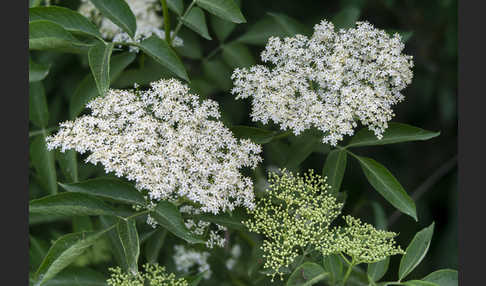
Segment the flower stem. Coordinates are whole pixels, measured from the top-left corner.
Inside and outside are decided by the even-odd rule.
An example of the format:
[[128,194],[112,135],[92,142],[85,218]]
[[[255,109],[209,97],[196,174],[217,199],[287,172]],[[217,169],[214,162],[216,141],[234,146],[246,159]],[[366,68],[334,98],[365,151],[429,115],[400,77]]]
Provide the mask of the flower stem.
[[165,38],[170,47],[171,45],[172,47],[172,40],[170,36],[170,19],[167,4],[166,0],[161,0],[162,7],[163,11],[164,24],[165,34]]
[[353,268],[355,264],[355,261],[354,256],[351,262],[352,263],[348,263],[349,265],[349,266],[346,272],[342,282],[342,284],[343,286],[347,285],[345,284],[351,273],[352,269]]
[[171,38],[173,40],[176,36],[180,29],[182,25],[182,22],[188,14],[196,2],[196,0],[193,0],[186,10],[184,14],[179,18],[177,25]]

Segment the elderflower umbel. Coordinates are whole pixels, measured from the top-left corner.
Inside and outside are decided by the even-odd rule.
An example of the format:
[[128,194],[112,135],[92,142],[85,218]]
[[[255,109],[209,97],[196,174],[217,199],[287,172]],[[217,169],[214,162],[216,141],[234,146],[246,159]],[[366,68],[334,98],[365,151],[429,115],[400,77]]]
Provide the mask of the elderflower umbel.
[[398,254],[404,254],[404,252],[400,247],[395,245],[394,237],[398,235],[393,232],[375,229],[371,224],[363,223],[358,219],[351,216],[345,216],[346,226],[342,227],[340,226],[332,230],[324,239],[326,242],[319,247],[323,255],[342,252],[350,256],[354,260],[354,264],[365,263],[373,263],[385,259],[386,257]]
[[392,107],[405,98],[400,91],[412,82],[412,57],[402,54],[404,46],[398,33],[391,37],[384,31],[375,28],[367,22],[358,22],[355,28],[335,30],[333,24],[324,20],[315,26],[313,35],[309,38],[300,34],[282,39],[275,37],[271,37],[261,55],[262,62],[271,63],[270,67],[258,65],[247,68],[235,69],[232,76],[234,87],[231,92],[236,95],[236,99],[252,98],[252,120],[267,124],[270,119],[284,130],[291,129],[296,136],[305,130],[314,127],[324,132],[323,142],[333,145],[342,140],[344,135],[352,135],[359,121],[366,126],[380,138],[394,115]]
[[[154,34],[160,38],[165,40],[165,31],[159,28],[163,25],[163,19],[161,15],[161,6],[159,0],[125,0],[136,18],[137,29],[133,39],[119,27],[113,23],[107,18],[103,16],[101,12],[88,0],[81,0],[81,4],[78,10],[81,14],[93,20],[100,28],[100,32],[105,39],[110,39],[115,42],[139,42],[146,38],[147,38]],[[175,37],[173,41],[173,46],[182,46],[183,42],[181,38]],[[133,51],[138,51],[138,48],[134,47],[129,47]]]
[[262,234],[266,237],[262,245],[265,261],[264,268],[273,269],[272,279],[277,273],[282,277],[284,269],[288,267],[299,254],[301,250],[317,246],[320,242],[320,238],[325,235],[330,223],[339,215],[342,204],[338,203],[334,197],[327,192],[329,187],[326,183],[326,179],[314,174],[312,170],[305,174],[304,177],[296,176],[284,169],[281,176],[275,173],[269,173],[269,183],[268,196],[258,201],[255,209],[249,212],[252,218],[243,222],[251,231]]
[[239,170],[244,167],[255,168],[260,161],[261,147],[246,139],[239,140],[235,138],[230,130],[217,120],[220,116],[217,102],[210,100],[200,101],[197,96],[189,93],[189,88],[178,80],[170,79],[153,82],[149,90],[143,91],[110,89],[104,97],[98,97],[87,104],[92,114],[82,116],[73,121],[67,121],[60,124],[60,130],[54,135],[47,138],[48,150],[60,148],[63,153],[66,149],[73,149],[80,153],[91,152],[86,161],[94,164],[101,163],[107,173],[112,172],[119,177],[123,176],[134,182],[137,189],[148,192],[148,197],[153,203],[162,200],[187,199],[199,205],[202,211],[216,214],[242,206],[250,209],[254,207],[253,185],[251,179],[242,175]]
[[197,271],[200,273],[205,272],[203,276],[204,279],[209,279],[212,273],[210,267],[208,263],[209,253],[205,251],[201,252],[195,250],[187,249],[182,245],[175,245],[174,248],[175,252],[173,256],[174,261],[177,271],[182,271],[183,273],[187,273],[195,266],[197,266]]
[[120,267],[112,268],[109,269],[111,273],[111,277],[107,281],[108,286],[189,286],[188,282],[184,278],[177,279],[173,273],[167,274],[164,267],[160,266],[156,264],[144,264],[143,267],[145,271],[136,275],[129,274],[127,273],[123,273]]

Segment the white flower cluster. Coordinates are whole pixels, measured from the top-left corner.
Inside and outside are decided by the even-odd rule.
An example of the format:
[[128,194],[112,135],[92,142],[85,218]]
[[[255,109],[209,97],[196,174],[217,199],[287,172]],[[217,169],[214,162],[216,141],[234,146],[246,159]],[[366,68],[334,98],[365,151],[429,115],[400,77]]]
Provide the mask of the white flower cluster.
[[[165,40],[165,32],[161,28],[163,24],[163,18],[161,15],[161,6],[159,0],[125,0],[136,18],[137,28],[135,35],[133,39],[125,32],[107,18],[103,16],[99,10],[88,0],[81,0],[81,4],[78,10],[81,14],[93,20],[100,28],[100,32],[105,39],[110,39],[115,42],[139,42],[149,37],[154,34],[160,38]],[[173,42],[173,46],[182,46],[183,42],[181,38],[175,37]],[[130,47],[131,51],[138,51],[138,48],[134,47]]]
[[232,93],[236,95],[236,99],[252,97],[252,120],[267,124],[269,120],[279,124],[282,130],[291,129],[295,135],[299,135],[302,131],[314,127],[324,132],[323,143],[335,145],[346,135],[353,135],[358,120],[374,132],[377,137],[381,138],[389,120],[395,115],[391,107],[404,99],[400,91],[410,84],[413,76],[411,69],[413,66],[412,57],[402,54],[404,46],[398,33],[391,37],[384,31],[375,28],[367,22],[357,22],[356,28],[342,29],[336,32],[332,23],[324,21],[314,27],[314,34],[309,38],[300,34],[282,39],[275,37],[271,37],[261,55],[262,62],[272,63],[272,68],[261,65],[235,70],[232,76],[234,83]]
[[[227,228],[221,225],[209,222],[202,220],[186,219],[184,222],[185,226],[193,233],[197,235],[203,235],[207,233],[209,234],[208,240],[206,242],[206,247],[211,248],[215,246],[224,247],[226,240],[224,235],[227,230]],[[196,215],[201,214],[201,210],[189,205],[184,205],[178,210],[182,213],[186,213],[192,215]],[[211,225],[214,225],[216,229],[211,229]]]
[[192,267],[197,266],[198,273],[206,271],[202,278],[209,279],[212,273],[208,261],[207,261],[210,255],[209,252],[199,252],[195,250],[187,249],[182,245],[175,245],[174,248],[175,252],[173,256],[174,261],[177,271],[181,271],[188,274]]
[[261,147],[246,139],[236,139],[230,130],[217,120],[220,116],[217,102],[210,100],[199,101],[198,96],[189,93],[189,88],[178,80],[170,79],[151,83],[151,89],[144,91],[110,89],[104,97],[97,97],[86,105],[91,111],[91,115],[83,115],[75,120],[61,123],[59,132],[47,138],[48,150],[60,148],[63,153],[66,149],[73,149],[80,153],[91,152],[86,161],[94,164],[101,163],[107,173],[114,172],[116,176],[123,176],[136,183],[136,188],[141,191],[148,191],[148,197],[153,203],[162,200],[187,199],[199,205],[202,212],[211,212],[216,214],[241,206],[251,209],[255,206],[252,180],[242,175],[239,170],[244,167],[254,168],[262,160],[259,155]]

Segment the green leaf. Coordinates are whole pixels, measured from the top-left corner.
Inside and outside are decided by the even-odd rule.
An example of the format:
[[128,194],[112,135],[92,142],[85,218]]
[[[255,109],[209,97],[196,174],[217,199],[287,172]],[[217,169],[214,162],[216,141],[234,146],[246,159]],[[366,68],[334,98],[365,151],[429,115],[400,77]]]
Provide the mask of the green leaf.
[[99,238],[107,232],[110,228],[96,232],[91,232],[71,233],[63,236],[56,240],[49,250],[41,265],[36,272],[35,275],[37,279],[36,286],[44,285],[45,282],[52,278],[58,273],[70,264],[89,247],[95,243]]
[[323,257],[323,266],[325,270],[325,271],[329,272],[330,275],[333,282],[332,284],[334,284],[338,281],[340,281],[343,277],[343,263],[339,255],[335,254],[331,254]]
[[[116,229],[111,229],[107,234],[110,244],[115,263],[120,266],[124,272],[129,272],[127,261],[124,256],[124,250],[117,232]],[[102,228],[107,228],[118,223],[118,218],[111,216],[100,216],[100,221]]]
[[230,128],[236,137],[243,138],[248,138],[252,140],[254,142],[258,144],[265,144],[271,142],[274,136],[280,133],[277,132],[260,128],[240,125],[235,125]]
[[106,198],[119,202],[131,205],[146,205],[146,202],[142,194],[130,184],[114,178],[108,177],[103,177],[86,180],[81,182],[70,184],[65,184],[59,183],[59,185],[69,192],[82,193],[99,197]]
[[196,217],[201,220],[218,224],[224,226],[228,227],[228,228],[237,230],[246,231],[247,229],[241,222],[247,218],[241,213],[233,212],[231,215],[227,213],[220,214],[216,215],[210,214],[205,214],[197,215]]
[[29,213],[29,226],[31,226],[40,224],[56,222],[66,220],[69,218],[67,216],[61,215],[39,214],[41,213]]
[[48,74],[49,72],[50,66],[34,63],[29,57],[29,83],[43,80]]
[[124,255],[126,259],[129,271],[131,274],[136,275],[138,272],[138,261],[140,250],[140,246],[139,239],[136,227],[135,220],[131,219],[126,220],[124,219],[119,219],[117,226],[117,232],[123,249]]
[[319,265],[315,263],[309,262],[305,262],[296,268],[289,278],[286,284],[288,286],[308,286],[313,285],[318,282],[322,280],[330,274],[325,272],[323,268]]
[[147,57],[144,64],[141,68],[134,68],[128,69],[122,72],[122,73],[113,84],[112,83],[113,88],[133,88],[135,82],[136,83],[141,86],[145,86],[152,82],[156,81],[162,78],[168,78],[173,77],[172,73],[167,70],[167,69],[151,58]]
[[388,269],[390,260],[390,257],[386,257],[386,259],[380,261],[375,263],[368,264],[367,273],[369,280],[375,282],[381,279],[386,273]]
[[41,264],[42,260],[46,254],[47,252],[47,248],[41,240],[36,238],[33,236],[29,235],[29,271],[34,271]]
[[98,91],[100,95],[104,95],[108,89],[110,84],[109,67],[110,69],[110,60],[114,44],[112,43],[107,44],[100,42],[89,49],[88,55],[89,65],[95,81]]
[[434,222],[431,225],[423,229],[416,234],[406,249],[404,254],[400,262],[399,269],[399,280],[401,280],[407,276],[414,269],[418,266],[427,253],[430,245],[434,229]]
[[29,21],[29,50],[46,50],[50,49],[62,52],[79,53],[84,53],[91,45],[83,43],[78,40],[61,26],[50,21],[43,20]]
[[232,86],[232,82],[230,78],[232,73],[231,69],[227,65],[227,64],[218,57],[210,60],[202,60],[202,68],[204,76],[220,90],[225,91],[229,90]]
[[205,271],[198,273],[198,274],[187,277],[184,278],[189,282],[189,286],[198,286],[200,282],[201,282],[204,277],[204,276],[208,270],[205,270]]
[[32,123],[41,128],[46,128],[48,124],[49,117],[47,101],[45,94],[44,86],[43,86],[42,82],[34,82],[29,84],[29,118]]
[[159,229],[161,228],[157,229],[155,233],[149,238],[145,247],[145,256],[146,260],[150,263],[155,263],[158,261],[158,257],[159,255],[165,240],[167,234],[167,230],[165,229]]
[[198,243],[205,244],[204,240],[198,237],[191,232],[186,227],[179,211],[175,205],[167,201],[160,201],[154,210],[151,214],[156,221],[163,227],[173,234],[180,238],[181,238],[190,243]]
[[96,271],[86,267],[69,267],[58,273],[55,277],[43,284],[45,286],[67,286],[65,285],[74,286],[105,286],[109,285],[106,282],[107,278],[102,274]]
[[327,156],[326,161],[323,168],[323,176],[327,176],[327,182],[331,187],[331,193],[337,194],[339,192],[345,171],[346,167],[347,159],[347,154],[346,150],[336,149],[330,152]]
[[66,215],[70,216],[85,215],[115,215],[114,209],[97,198],[85,194],[75,193],[59,193],[61,194],[52,195],[29,201],[29,213],[51,214],[56,215]]
[[52,194],[56,194],[58,189],[57,184],[57,180],[55,164],[53,151],[48,151],[46,145],[45,139],[46,139],[45,135],[41,135],[34,138],[31,143],[30,150],[30,157],[35,169],[39,176],[40,181],[48,191]]
[[359,18],[361,11],[357,8],[353,6],[348,6],[342,10],[332,18],[332,21],[336,28],[341,29],[354,27],[356,22]]
[[239,8],[237,4],[232,0],[196,0],[196,4],[200,7],[217,16],[225,20],[230,21],[236,23],[245,23],[246,21]]
[[372,159],[354,155],[354,157],[358,160],[367,179],[374,188],[377,191],[390,203],[401,212],[410,216],[417,221],[417,217],[415,204],[411,197],[406,192],[397,180],[384,166]]
[[49,6],[47,7],[37,7],[29,9],[29,21],[41,20],[45,20],[53,22],[61,26],[66,30],[73,33],[83,34],[95,37],[102,40],[102,36],[95,25],[86,18],[77,12],[70,9],[58,6]]
[[284,168],[290,169],[294,169],[298,167],[304,160],[312,154],[320,143],[320,139],[310,136],[300,136],[298,141],[291,146],[291,152],[287,161]]
[[252,26],[240,37],[236,41],[256,45],[265,45],[271,36],[282,37],[294,36],[296,34],[302,34],[307,35],[311,32],[307,27],[302,25],[296,20],[285,15],[276,13],[268,14]]
[[437,284],[441,286],[457,286],[458,284],[458,272],[457,270],[449,269],[443,269],[432,272],[421,280],[425,281],[432,282]]
[[411,281],[406,281],[401,283],[401,285],[412,286],[443,286],[436,283],[426,281],[416,280],[409,280]]
[[169,9],[175,13],[180,16],[183,13],[184,9],[183,0],[167,0],[167,5]]
[[256,64],[256,62],[248,47],[241,43],[235,42],[231,43],[223,46],[222,50],[222,56],[228,65],[233,68],[244,67],[248,67]]
[[60,166],[60,168],[64,176],[68,182],[77,182],[78,180],[78,172],[77,155],[76,151],[72,150],[66,150],[64,153],[59,151],[55,152],[55,156]]
[[[178,54],[184,57],[192,59],[203,59],[203,51],[200,40],[199,36],[187,29],[181,29],[178,35],[183,41],[183,46],[174,47]],[[194,79],[191,79],[191,83],[192,81]]]
[[[70,118],[73,119],[79,115],[89,101],[99,95],[96,86],[94,79],[91,73],[85,77],[75,90],[70,103],[69,110]],[[110,78],[111,82],[114,82],[124,69],[131,63],[132,63],[136,56],[135,53],[125,52],[120,54],[112,56],[110,63]]]
[[366,128],[361,129],[357,134],[353,136],[350,142],[346,147],[371,146],[390,144],[412,141],[427,140],[439,136],[441,132],[436,132],[425,130],[420,128],[405,124],[400,123],[390,122],[388,127],[384,133],[382,139],[378,139],[374,134]]
[[137,28],[136,19],[129,6],[124,0],[90,0],[99,11],[106,17],[132,37],[134,36]]
[[183,24],[200,35],[204,38],[208,40],[212,39],[209,34],[208,30],[204,13],[201,9],[197,7],[193,7],[190,11],[188,15],[182,19]]
[[169,70],[178,76],[187,81],[189,81],[189,79],[183,64],[182,63],[175,52],[169,46],[166,41],[162,40],[154,35],[144,40],[138,45],[141,49],[143,51]]
[[226,21],[218,17],[211,15],[210,17],[210,21],[211,27],[216,35],[216,36],[220,42],[221,43],[223,43],[236,27],[236,24],[231,22]]

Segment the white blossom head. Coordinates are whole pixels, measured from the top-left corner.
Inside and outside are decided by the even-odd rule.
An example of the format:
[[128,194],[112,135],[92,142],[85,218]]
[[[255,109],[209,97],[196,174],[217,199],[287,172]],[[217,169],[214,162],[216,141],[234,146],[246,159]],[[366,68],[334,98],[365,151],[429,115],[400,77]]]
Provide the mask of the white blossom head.
[[358,22],[355,28],[335,30],[333,24],[324,20],[314,27],[314,34],[309,38],[300,34],[282,39],[272,36],[261,54],[262,61],[271,64],[270,66],[257,65],[249,68],[236,68],[232,76],[234,87],[231,92],[238,98],[252,98],[252,120],[267,124],[270,119],[284,130],[291,129],[296,136],[306,129],[317,128],[324,133],[323,142],[333,145],[342,140],[344,135],[352,135],[359,122],[366,126],[380,138],[394,115],[392,107],[405,98],[400,92],[411,82],[413,75],[411,70],[413,66],[412,57],[401,53],[404,46],[398,33],[390,37],[385,31],[377,29],[367,22]]
[[[109,39],[115,42],[139,42],[149,37],[154,34],[160,38],[165,40],[165,33],[163,29],[161,29],[163,22],[163,18],[161,14],[162,9],[159,0],[125,0],[136,18],[137,28],[135,35],[133,39],[125,32],[107,18],[103,16],[99,10],[88,0],[81,0],[81,4],[78,10],[81,14],[95,22],[99,26],[101,34],[105,39]],[[176,37],[173,42],[173,46],[183,46],[182,38]],[[133,51],[138,51],[138,47],[129,47]]]
[[198,273],[206,272],[202,275],[204,279],[209,279],[212,274],[208,260],[210,253],[205,251],[199,251],[191,249],[186,249],[184,245],[175,245],[173,258],[177,271],[187,274],[197,266]]
[[151,88],[145,91],[110,89],[104,97],[98,97],[87,104],[92,114],[82,116],[73,121],[67,121],[60,124],[60,130],[54,135],[47,138],[48,150],[60,148],[62,152],[68,149],[73,149],[80,153],[91,152],[86,161],[94,164],[101,163],[107,173],[113,172],[118,177],[124,177],[134,182],[137,189],[146,193],[152,203],[162,200],[175,200],[182,198],[197,204],[203,212],[219,213],[241,206],[251,209],[255,206],[252,180],[240,172],[243,167],[255,168],[262,159],[259,155],[261,147],[246,139],[236,139],[230,130],[217,120],[220,116],[217,102],[208,99],[201,102],[197,96],[189,93],[189,88],[176,79],[163,80],[151,83]]

